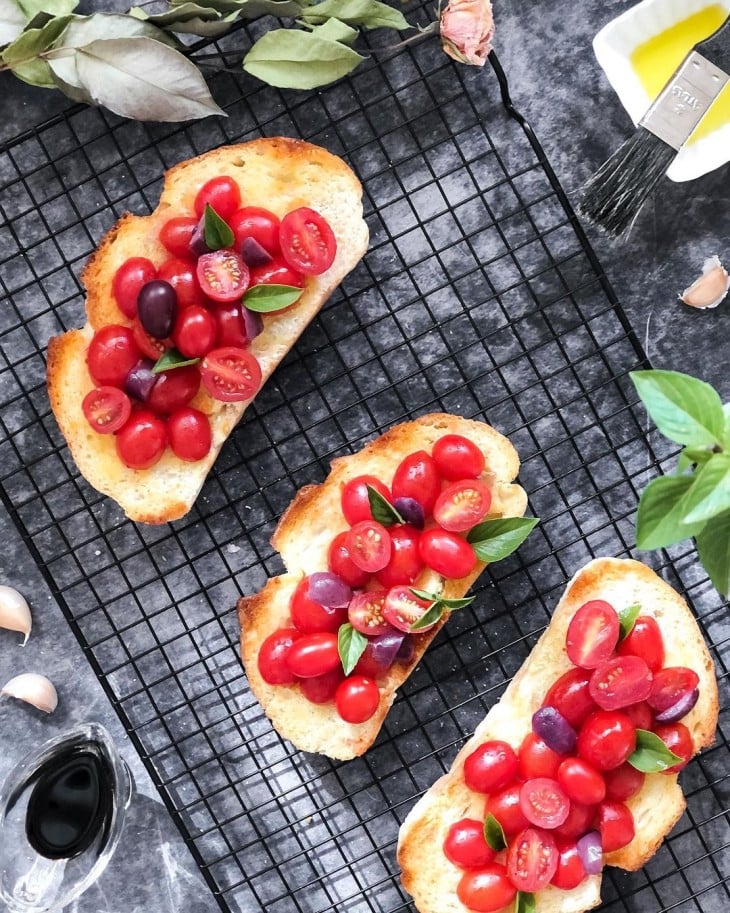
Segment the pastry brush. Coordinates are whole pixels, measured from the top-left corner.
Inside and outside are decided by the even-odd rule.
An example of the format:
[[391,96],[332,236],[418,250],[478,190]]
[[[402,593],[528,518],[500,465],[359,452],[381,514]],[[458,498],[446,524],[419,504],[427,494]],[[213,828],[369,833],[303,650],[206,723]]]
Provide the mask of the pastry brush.
[[694,46],[641,120],[635,132],[604,164],[586,184],[584,196],[578,207],[579,212],[611,234],[618,236],[632,223],[643,204],[730,78],[730,16],[721,27],[710,36]]

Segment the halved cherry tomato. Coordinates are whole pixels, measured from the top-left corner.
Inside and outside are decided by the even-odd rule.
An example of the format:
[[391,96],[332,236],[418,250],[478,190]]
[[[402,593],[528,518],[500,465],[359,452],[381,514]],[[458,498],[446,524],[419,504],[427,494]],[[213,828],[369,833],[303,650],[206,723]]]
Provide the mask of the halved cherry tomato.
[[342,511],[347,521],[351,526],[360,521],[373,519],[369,500],[368,487],[373,488],[384,498],[390,502],[391,496],[389,490],[379,479],[372,475],[361,475],[350,479],[342,488],[340,500]]
[[221,175],[208,180],[199,190],[194,200],[194,210],[199,219],[204,213],[206,204],[210,205],[222,219],[227,220],[239,208],[241,201],[240,189],[236,181],[229,176]]
[[203,292],[212,300],[218,302],[230,302],[240,300],[249,286],[250,275],[248,267],[236,251],[225,248],[204,254],[198,258],[196,269],[197,279]]
[[466,759],[464,763],[464,778],[467,786],[476,792],[491,793],[497,791],[507,786],[518,776],[518,761],[516,753],[509,743],[499,740],[489,740],[476,748]]
[[351,675],[342,682],[338,687],[335,694],[335,706],[340,717],[347,722],[355,724],[363,723],[372,717],[378,709],[380,698],[380,691],[375,681],[360,675]]
[[457,886],[457,895],[460,902],[467,908],[478,913],[493,913],[510,905],[513,901],[517,890],[508,877],[506,868],[498,863],[492,863],[481,868],[465,872]]
[[212,435],[209,418],[206,414],[196,409],[189,407],[182,407],[172,412],[167,423],[170,448],[177,457],[185,461],[195,462],[204,458],[210,451],[212,440]]
[[596,805],[606,797],[606,783],[600,772],[581,758],[570,757],[562,761],[557,773],[557,780],[570,800],[584,805]]
[[142,257],[132,257],[123,262],[115,273],[112,282],[112,294],[119,308],[127,318],[132,319],[137,315],[137,298],[143,285],[157,278],[157,270],[150,260]]
[[514,783],[502,790],[488,795],[485,807],[485,814],[492,814],[499,822],[508,838],[521,831],[528,826],[528,822],[524,815],[520,803],[520,797],[521,783]]
[[591,696],[598,706],[605,710],[618,710],[647,699],[652,689],[652,674],[644,660],[636,655],[611,658],[597,667],[591,676],[589,688]]
[[386,528],[376,521],[372,520],[364,520],[357,523],[348,531],[345,542],[351,559],[361,570],[373,573],[385,567],[390,559],[391,547],[391,542],[389,534]]
[[535,778],[527,781],[522,785],[520,793],[520,802],[523,813],[530,823],[541,828],[551,829],[559,826],[567,819],[570,808],[570,800],[556,779],[547,778]]
[[458,579],[466,576],[473,571],[477,563],[477,558],[472,545],[455,534],[439,528],[435,528],[424,531],[419,540],[419,551],[422,562],[437,573],[445,577]]
[[385,590],[374,590],[357,593],[353,596],[346,611],[346,617],[355,629],[369,636],[376,636],[384,634],[393,629],[384,614],[384,608],[386,594]]
[[507,862],[508,875],[514,886],[520,891],[535,892],[545,888],[553,878],[557,869],[559,855],[555,841],[551,834],[538,828],[528,827],[515,837],[508,849]]
[[606,789],[606,799],[613,801],[624,802],[638,792],[643,785],[646,775],[627,762],[614,769],[605,772],[604,777]]
[[146,332],[137,317],[132,324],[132,331],[134,340],[139,349],[142,354],[156,362],[167,349],[171,347],[173,343],[171,339],[156,339]]
[[196,365],[190,365],[160,372],[147,400],[147,406],[158,414],[169,414],[185,406],[196,394],[200,385],[200,376]]
[[222,348],[227,347],[244,348],[251,342],[247,334],[242,313],[242,304],[238,302],[219,303],[212,312],[216,327],[215,348]]
[[443,846],[444,855],[454,864],[465,869],[481,868],[493,862],[496,854],[486,841],[484,834],[484,823],[476,819],[464,818],[452,824],[447,833]]
[[334,697],[339,686],[343,682],[345,677],[342,668],[340,667],[322,675],[308,678],[304,678],[300,680],[300,689],[305,698],[311,702],[317,704],[322,704],[330,702]]
[[352,560],[347,545],[347,530],[338,534],[331,543],[328,554],[328,569],[340,577],[352,588],[364,587],[370,578],[369,572],[361,570]]
[[127,467],[138,470],[142,470],[150,468],[158,462],[165,450],[167,442],[167,431],[165,422],[151,411],[147,409],[140,409],[132,413],[126,424],[121,428],[116,437],[116,448],[119,458]]
[[598,820],[602,849],[605,854],[622,848],[632,841],[635,835],[635,831],[633,815],[627,806],[618,802],[606,801],[601,804],[598,814]]
[[480,481],[467,479],[450,484],[439,495],[434,505],[433,512],[434,519],[444,529],[454,532],[463,532],[470,529],[482,521],[488,513],[491,503],[491,493],[487,485]]
[[280,220],[275,214],[261,207],[247,206],[236,210],[227,221],[235,236],[235,248],[240,251],[243,242],[248,238],[253,238],[272,256],[278,254],[280,249],[279,236]]
[[636,731],[629,717],[621,711],[612,711],[598,710],[591,714],[584,723],[579,733],[577,745],[578,755],[601,771],[611,770],[623,764],[635,749],[636,741]]
[[169,219],[162,226],[159,233],[159,240],[163,245],[175,258],[184,259],[194,259],[189,246],[193,232],[198,224],[198,218],[183,216],[177,216]]
[[618,656],[632,655],[641,657],[652,672],[657,672],[663,667],[665,654],[662,634],[656,621],[652,616],[638,616],[633,627],[627,636],[622,640],[617,649]]
[[310,634],[305,634],[297,638],[287,653],[286,660],[286,665],[290,672],[298,677],[305,678],[319,676],[338,668],[341,664],[338,648],[337,634],[329,632],[318,632]]
[[290,267],[280,259],[276,258],[271,263],[250,269],[250,286],[275,284],[291,286],[297,288],[304,288],[304,275]]
[[379,583],[386,588],[412,583],[419,575],[423,568],[419,547],[420,532],[407,524],[394,526],[389,529],[391,544],[391,553],[390,558],[386,566],[376,573],[376,578]]
[[90,341],[86,356],[86,361],[90,375],[97,385],[123,387],[129,373],[142,356],[135,342],[132,331],[129,327],[111,324],[103,327],[96,332]]
[[520,775],[525,780],[532,778],[541,777],[555,778],[563,757],[552,749],[532,731],[524,737],[518,752]]
[[183,308],[194,305],[205,305],[206,300],[196,274],[196,267],[191,261],[178,258],[170,258],[159,267],[157,279],[166,281],[174,288],[179,308]]
[[592,823],[595,817],[596,810],[596,806],[589,806],[574,802],[571,802],[570,810],[568,816],[564,822],[554,830],[555,835],[561,839],[577,839],[592,829]]
[[[387,591],[383,608],[383,616],[388,623],[397,629],[407,633],[411,632],[413,624],[424,616],[430,604],[414,595],[408,586],[401,585],[392,588]],[[428,626],[430,627],[418,629],[422,632],[430,629],[433,625]]]
[[198,305],[192,305],[179,311],[173,331],[173,341],[180,352],[187,358],[195,358],[205,356],[216,344],[217,328],[215,319],[209,310]]
[[572,727],[579,728],[591,712],[597,709],[589,690],[591,672],[578,668],[572,668],[557,679],[547,693],[543,705],[556,708]]
[[580,858],[575,841],[558,841],[558,850],[559,854],[556,872],[552,879],[551,884],[562,890],[571,890],[577,887],[585,879],[587,874]]
[[422,450],[413,453],[404,458],[395,471],[391,488],[393,499],[404,497],[412,498],[419,502],[423,508],[426,516],[431,514],[437,498],[441,490],[441,480],[434,460],[426,451]]
[[128,396],[118,387],[108,386],[101,386],[90,391],[83,399],[82,408],[85,417],[93,429],[100,434],[110,434],[116,432],[126,423],[131,413],[131,402]]
[[240,402],[252,398],[261,386],[262,375],[259,363],[253,354],[247,350],[230,347],[225,347],[210,351],[200,364],[200,373],[203,385],[209,394],[215,399],[225,402]]
[[659,713],[673,706],[683,694],[694,690],[699,685],[699,678],[696,672],[689,667],[667,667],[656,673],[647,701],[652,708]]
[[665,744],[667,748],[682,759],[682,760],[661,773],[669,774],[676,773],[684,769],[691,759],[694,753],[693,741],[689,729],[681,722],[663,724],[655,727],[654,732]]
[[326,220],[316,211],[307,207],[301,207],[287,213],[282,220],[279,231],[282,255],[290,267],[306,275],[319,275],[326,271],[332,264],[336,255],[337,243],[334,233]]
[[294,626],[302,633],[313,633],[322,631],[337,632],[342,624],[347,621],[348,613],[347,606],[335,608],[327,607],[316,601],[310,596],[310,578],[306,575],[298,583],[291,598],[290,611]]
[[618,641],[620,630],[618,615],[611,605],[601,600],[592,600],[580,607],[571,620],[567,630],[566,645],[568,656],[574,665],[587,669],[592,669],[607,661],[612,655]]
[[289,669],[286,663],[286,657],[293,643],[301,636],[296,629],[289,627],[276,630],[265,639],[260,647],[257,662],[259,671],[264,681],[270,684],[289,684],[296,681],[296,677]]
[[435,442],[432,451],[432,455],[441,476],[446,480],[453,481],[476,478],[483,472],[485,465],[485,458],[483,452],[470,440],[460,435],[450,434],[442,437]]

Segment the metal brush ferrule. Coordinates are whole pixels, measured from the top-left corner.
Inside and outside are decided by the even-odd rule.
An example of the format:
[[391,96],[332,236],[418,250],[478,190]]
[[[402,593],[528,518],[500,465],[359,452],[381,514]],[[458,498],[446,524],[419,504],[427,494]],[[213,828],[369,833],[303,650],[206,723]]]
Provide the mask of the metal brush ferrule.
[[677,151],[681,149],[730,78],[727,74],[696,51],[692,51],[686,58],[641,120],[640,125]]

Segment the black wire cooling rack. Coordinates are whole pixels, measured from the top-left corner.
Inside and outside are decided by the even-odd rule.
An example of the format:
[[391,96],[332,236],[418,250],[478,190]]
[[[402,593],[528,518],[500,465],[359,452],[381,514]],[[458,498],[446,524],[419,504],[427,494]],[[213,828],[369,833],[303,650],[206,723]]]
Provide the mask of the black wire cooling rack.
[[[3,502],[29,546],[223,911],[390,913],[411,908],[399,884],[395,852],[397,828],[416,799],[442,772],[524,659],[571,575],[592,556],[629,554],[637,495],[669,454],[652,446],[627,373],[647,362],[537,142],[526,125],[500,102],[501,70],[459,68],[432,43],[406,50],[316,94],[281,93],[240,75],[218,75],[212,87],[231,117],[172,127],[124,122],[100,110],[76,107],[15,140],[0,153],[2,283],[6,298],[0,309],[0,482]],[[210,147],[263,134],[298,135],[344,155],[363,181],[371,249],[287,357],[227,444],[188,518],[159,528],[134,525],[79,477],[48,408],[44,351],[50,336],[84,322],[79,272],[102,235],[125,210],[143,213],[155,208],[165,168]],[[483,574],[474,605],[454,616],[403,688],[373,748],[362,758],[342,764],[297,752],[277,736],[249,692],[239,659],[235,602],[282,568],[268,541],[277,519],[299,486],[324,478],[330,458],[352,451],[393,423],[437,408],[486,419],[511,437],[522,457],[521,481],[542,524],[520,551]],[[636,874],[608,870],[603,892],[606,910],[727,910],[729,749],[725,712],[716,744],[682,774],[689,810],[647,867]],[[728,617],[689,548],[679,546],[670,555],[647,557],[693,604],[718,665],[723,707],[728,707]],[[249,40],[240,32],[217,45],[222,57]]]

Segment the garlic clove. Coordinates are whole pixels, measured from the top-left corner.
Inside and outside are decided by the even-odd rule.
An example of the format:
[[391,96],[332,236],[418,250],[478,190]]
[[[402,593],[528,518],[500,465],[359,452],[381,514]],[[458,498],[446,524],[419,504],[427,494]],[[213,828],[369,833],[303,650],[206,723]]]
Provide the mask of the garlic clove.
[[12,587],[0,585],[0,627],[19,632],[24,635],[23,647],[26,643],[32,629],[32,620],[28,603],[20,593]]
[[702,269],[702,275],[683,292],[680,299],[687,305],[700,309],[708,309],[717,307],[724,299],[730,289],[730,277],[716,255],[705,260]]
[[6,695],[29,703],[45,713],[51,713],[57,708],[58,698],[55,687],[45,676],[35,673],[24,673],[10,679],[1,690],[0,695]]

